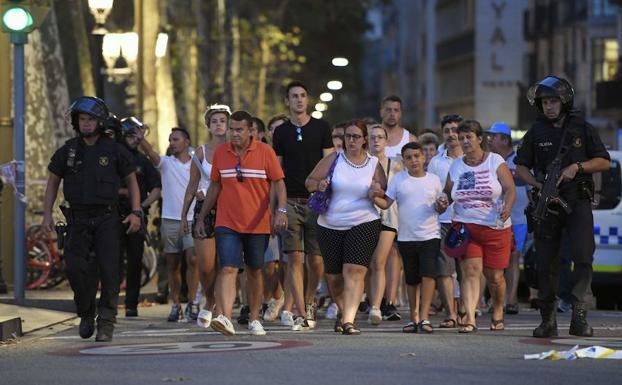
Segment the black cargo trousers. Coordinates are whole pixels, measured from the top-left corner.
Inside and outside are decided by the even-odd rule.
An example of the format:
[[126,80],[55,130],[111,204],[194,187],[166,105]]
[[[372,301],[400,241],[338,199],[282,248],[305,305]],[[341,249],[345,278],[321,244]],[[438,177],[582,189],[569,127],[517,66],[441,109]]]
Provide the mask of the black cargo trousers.
[[559,276],[561,261],[560,251],[563,229],[566,229],[567,237],[563,237],[564,241],[570,242],[569,248],[574,266],[571,276],[571,292],[573,303],[582,303],[587,301],[586,296],[591,285],[593,272],[592,268],[593,256],[595,249],[595,244],[593,230],[593,217],[590,199],[582,198],[567,201],[573,211],[568,215],[561,209],[559,215],[550,214],[537,228],[535,233],[536,263],[538,286],[538,295],[540,302],[552,304],[556,299],[559,282]]
[[[115,322],[116,318],[119,292],[119,265],[120,243],[119,233],[120,223],[117,209],[113,207],[71,211],[68,220],[66,244],[64,254],[66,273],[73,291],[77,314],[81,318],[98,316],[100,320]],[[96,306],[96,299],[98,284],[101,280],[101,292],[99,302]]]

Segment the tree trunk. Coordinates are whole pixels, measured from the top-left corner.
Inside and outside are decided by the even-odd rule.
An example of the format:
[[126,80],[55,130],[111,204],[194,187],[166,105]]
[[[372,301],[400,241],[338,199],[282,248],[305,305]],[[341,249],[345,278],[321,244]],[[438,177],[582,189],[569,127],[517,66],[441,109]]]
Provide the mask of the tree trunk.
[[257,102],[256,109],[256,115],[262,118],[265,118],[265,109],[266,89],[267,79],[268,65],[270,61],[270,46],[266,40],[265,36],[262,35],[260,42],[261,57],[258,78]]

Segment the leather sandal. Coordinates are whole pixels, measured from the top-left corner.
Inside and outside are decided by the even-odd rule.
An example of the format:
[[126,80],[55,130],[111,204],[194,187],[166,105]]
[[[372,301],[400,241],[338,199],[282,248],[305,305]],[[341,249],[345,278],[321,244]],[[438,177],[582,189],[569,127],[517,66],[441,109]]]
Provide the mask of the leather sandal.
[[465,324],[460,328],[458,332],[460,333],[467,334],[475,333],[478,330],[476,326],[472,324]]
[[350,322],[347,322],[342,325],[343,329],[342,335],[360,335],[361,333],[360,329],[356,328],[354,324]]
[[417,324],[413,322],[410,322],[402,328],[402,332],[405,333],[417,333],[418,331],[418,324]]
[[429,334],[432,334],[434,330],[433,331],[433,327],[429,320],[422,320],[421,322],[420,320],[418,327],[419,331]]
[[457,326],[457,321],[453,319],[449,318],[448,318],[444,320],[439,324],[439,328],[456,328]]
[[334,332],[337,333],[343,333],[344,330],[343,327],[341,320],[342,319],[338,319],[335,321],[334,328]]
[[491,319],[491,323],[490,328],[491,331],[501,331],[505,330],[504,323],[504,319],[497,320]]

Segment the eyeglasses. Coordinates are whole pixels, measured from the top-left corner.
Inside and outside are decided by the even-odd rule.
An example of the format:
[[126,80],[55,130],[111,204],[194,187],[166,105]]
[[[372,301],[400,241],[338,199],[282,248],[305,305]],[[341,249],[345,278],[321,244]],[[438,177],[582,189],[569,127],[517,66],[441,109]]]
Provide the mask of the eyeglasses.
[[386,138],[384,135],[371,135],[370,138],[370,140],[375,141],[383,139],[387,139]]
[[236,178],[238,182],[243,182],[244,180],[244,178],[242,173],[241,164],[239,163],[237,163],[235,167],[236,174]]
[[296,127],[297,139],[295,139],[299,142],[301,142],[303,141],[302,132],[302,128],[300,127]]
[[356,141],[362,138],[363,138],[363,136],[358,134],[345,134],[344,136],[346,140],[349,140]]

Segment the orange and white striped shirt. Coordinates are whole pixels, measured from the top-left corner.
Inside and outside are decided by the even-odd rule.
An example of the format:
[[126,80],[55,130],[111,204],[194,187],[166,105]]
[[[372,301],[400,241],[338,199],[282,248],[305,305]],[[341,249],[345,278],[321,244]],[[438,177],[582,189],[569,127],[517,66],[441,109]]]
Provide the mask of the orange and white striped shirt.
[[280,180],[284,178],[284,174],[273,148],[252,138],[249,147],[242,157],[238,158],[230,143],[221,144],[215,151],[212,163],[211,180],[221,184],[221,189],[217,202],[216,226],[226,227],[239,233],[256,234],[269,234],[271,230],[270,194],[271,182]]

